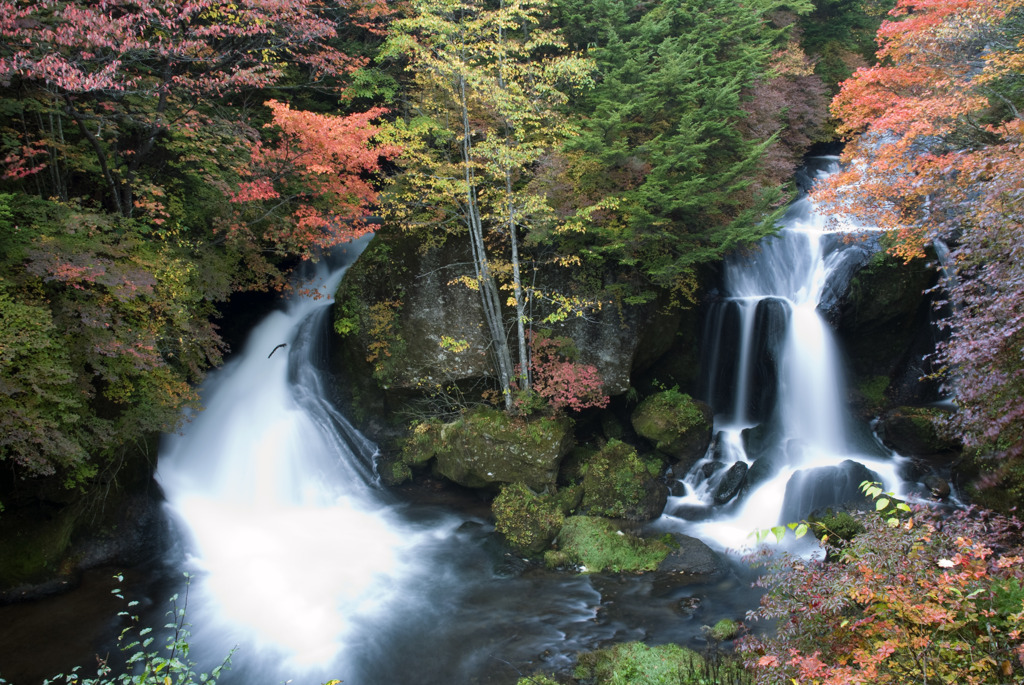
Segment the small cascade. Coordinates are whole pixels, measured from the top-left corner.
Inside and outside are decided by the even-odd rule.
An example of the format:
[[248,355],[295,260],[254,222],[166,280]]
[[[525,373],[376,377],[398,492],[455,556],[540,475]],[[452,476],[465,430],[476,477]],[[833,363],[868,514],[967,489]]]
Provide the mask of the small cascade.
[[[837,506],[856,496],[859,483],[868,478],[882,481],[887,488],[898,489],[897,458],[864,431],[853,430],[846,412],[844,380],[832,332],[819,309],[824,297],[842,287],[834,281],[850,273],[864,255],[827,230],[825,215],[817,213],[809,196],[795,201],[782,220],[780,234],[765,239],[752,251],[732,256],[726,263],[724,297],[710,309],[704,337],[705,361],[704,393],[715,413],[715,438],[707,455],[683,479],[685,494],[670,499],[665,518],[669,523],[676,518],[700,520],[683,527],[711,544],[736,549],[748,546],[751,532],[798,519],[826,506]],[[745,494],[726,504],[715,500],[724,480],[746,474]],[[807,173],[819,178],[837,170],[838,159],[830,157],[810,160]]]

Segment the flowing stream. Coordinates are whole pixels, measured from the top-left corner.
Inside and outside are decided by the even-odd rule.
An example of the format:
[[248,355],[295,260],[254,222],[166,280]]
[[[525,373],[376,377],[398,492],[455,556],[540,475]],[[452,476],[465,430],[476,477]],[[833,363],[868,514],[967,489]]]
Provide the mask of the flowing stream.
[[[701,626],[725,617],[739,618],[758,601],[742,563],[726,576],[702,584],[666,583],[650,577],[578,576],[537,570],[509,555],[497,541],[483,500],[474,508],[404,502],[378,486],[373,472],[374,447],[335,409],[325,371],[330,296],[362,246],[355,245],[337,262],[324,264],[309,281],[324,297],[297,296],[254,328],[244,348],[202,388],[205,409],[161,447],[158,474],[178,542],[167,554],[166,581],[150,589],[148,622],[162,625],[166,595],[182,591],[181,570],[191,573],[188,606],[195,657],[207,671],[237,646],[223,683],[315,685],[336,677],[351,685],[486,683],[514,683],[521,674],[568,668],[577,652],[631,639],[702,646]],[[825,227],[807,198],[793,203],[780,235],[727,262],[724,298],[709,311],[705,336],[705,393],[716,414],[714,446],[679,484],[662,517],[650,527],[690,534],[721,550],[749,547],[750,533],[844,499],[867,468],[890,488],[898,488],[897,457],[883,448],[867,427],[854,424],[843,407],[845,394],[832,334],[818,311],[820,300],[852,255]],[[725,477],[733,468],[747,469],[748,491],[722,505],[713,501]],[[834,159],[821,159],[808,174],[824,174]]]

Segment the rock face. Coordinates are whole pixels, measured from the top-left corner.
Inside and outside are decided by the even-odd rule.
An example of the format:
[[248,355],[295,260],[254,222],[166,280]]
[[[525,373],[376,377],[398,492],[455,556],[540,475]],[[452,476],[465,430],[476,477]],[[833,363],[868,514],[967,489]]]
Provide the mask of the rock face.
[[834,324],[848,359],[855,389],[859,390],[869,414],[888,403],[914,404],[933,401],[938,398],[935,383],[919,380],[933,370],[924,358],[933,351],[938,332],[930,322],[934,313],[930,296],[925,292],[937,282],[936,272],[920,259],[907,264],[879,251],[854,274],[844,294],[836,299],[826,313]]
[[638,405],[631,418],[633,426],[637,433],[651,442],[658,451],[673,460],[687,464],[687,468],[703,456],[711,442],[712,432],[712,412],[710,406],[674,389],[657,393],[646,398]]
[[466,414],[461,420],[441,426],[433,455],[436,459],[436,470],[450,480],[468,487],[485,487],[496,484],[521,482],[538,491],[555,484],[561,459],[573,448],[572,421],[566,418],[541,418],[528,420],[509,416],[503,412],[489,409],[478,409]]
[[465,251],[458,241],[450,240],[441,247],[421,252],[417,242],[398,232],[389,232],[385,229],[379,232],[345,275],[336,295],[335,328],[343,336],[342,345],[356,351],[355,358],[364,357],[379,384],[388,388],[412,389],[492,375],[493,367],[486,351],[488,344],[479,293],[452,282],[471,276],[472,268]]
[[96,483],[87,490],[67,490],[55,478],[50,485],[33,483],[16,490],[3,489],[5,509],[0,519],[0,603],[34,599],[69,590],[77,584],[81,571],[105,565],[131,566],[154,558],[166,547],[166,522],[161,510],[163,496],[152,480],[152,471],[142,459],[126,459],[125,467],[114,476]]
[[[336,296],[335,323],[351,361],[365,356],[378,383],[388,389],[426,390],[443,384],[494,376],[494,368],[487,351],[489,342],[478,291],[463,284],[474,278],[467,242],[454,236],[438,247],[423,247],[416,239],[384,226],[343,279]],[[620,394],[628,390],[633,369],[647,367],[671,347],[680,315],[664,313],[664,303],[655,301],[640,305],[602,303],[582,316],[571,315],[547,322],[549,304],[538,300],[532,316],[554,335],[571,338],[579,352],[579,362],[597,367],[608,394]],[[527,276],[547,292],[590,299],[568,269],[549,266]],[[508,310],[510,322],[515,314]]]

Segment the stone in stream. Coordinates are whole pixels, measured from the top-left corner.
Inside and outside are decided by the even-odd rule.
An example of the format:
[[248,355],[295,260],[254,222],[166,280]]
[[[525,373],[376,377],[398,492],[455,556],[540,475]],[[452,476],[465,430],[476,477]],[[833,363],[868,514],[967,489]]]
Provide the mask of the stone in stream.
[[715,490],[714,497],[714,502],[719,505],[726,504],[738,495],[747,482],[748,465],[745,462],[739,461],[733,464],[725,474]]
[[794,473],[787,483],[782,510],[782,520],[777,523],[787,523],[803,520],[815,512],[830,508],[838,509],[844,507],[864,507],[868,505],[868,500],[859,487],[864,481],[875,482],[880,481],[879,476],[859,463],[848,459],[837,466],[826,466],[801,470]]

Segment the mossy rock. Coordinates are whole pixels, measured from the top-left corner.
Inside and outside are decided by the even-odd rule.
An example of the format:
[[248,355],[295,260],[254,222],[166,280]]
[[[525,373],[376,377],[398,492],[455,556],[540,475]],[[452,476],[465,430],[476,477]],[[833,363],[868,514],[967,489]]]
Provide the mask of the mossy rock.
[[539,674],[520,678],[515,685],[561,685],[558,681],[546,676]]
[[537,494],[521,482],[503,486],[499,494],[492,503],[492,511],[496,520],[495,528],[515,551],[526,556],[534,556],[546,550],[561,528],[565,519],[562,502],[553,494]]
[[911,456],[954,455],[960,451],[960,444],[943,436],[939,428],[946,414],[944,411],[932,408],[903,406],[895,408],[884,415],[879,422],[877,428],[879,436],[886,445],[901,455]]
[[584,445],[579,445],[574,447],[564,459],[560,465],[559,484],[577,484],[582,483],[585,473],[587,465],[599,451],[592,446]]
[[833,543],[848,542],[861,533],[865,531],[865,526],[848,511],[834,511],[830,509],[819,515],[812,514],[807,520],[812,523],[811,529],[817,538],[822,539],[826,534]]
[[716,642],[723,642],[733,640],[738,636],[740,627],[736,621],[727,618],[723,618],[707,629],[707,634],[710,639]]
[[498,484],[520,482],[538,491],[555,485],[561,461],[574,445],[573,422],[565,417],[554,418],[550,417],[530,418],[516,417],[494,409],[480,408],[466,413],[460,420],[440,426],[435,451],[437,472],[452,481],[468,487],[486,487]]
[[583,483],[583,508],[592,515],[635,520],[647,520],[660,516],[666,504],[668,493],[667,487],[656,479],[661,474],[662,464],[660,460],[640,458],[632,446],[612,439],[596,454],[592,456],[586,467]]
[[550,567],[577,566],[583,573],[595,573],[605,571],[620,573],[637,573],[655,570],[674,548],[669,540],[648,540],[621,531],[617,525],[606,519],[588,516],[571,516],[566,519],[556,539],[558,549],[549,551],[545,555],[545,562]]
[[681,683],[700,682],[705,670],[703,658],[695,652],[675,644],[668,644],[651,647],[639,642],[616,644],[610,648],[581,654],[574,675],[578,680],[595,685],[677,685]]
[[657,393],[644,399],[633,412],[631,419],[633,426],[637,433],[651,442],[657,450],[675,460],[691,464],[702,457],[710,444],[712,435],[712,410],[706,403],[693,399],[688,395],[673,389]]

